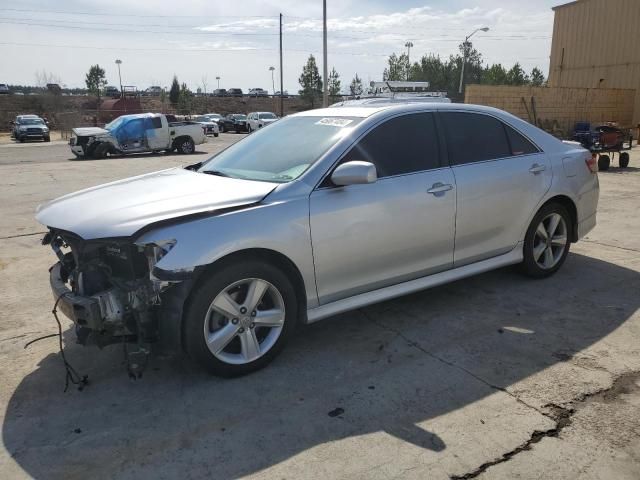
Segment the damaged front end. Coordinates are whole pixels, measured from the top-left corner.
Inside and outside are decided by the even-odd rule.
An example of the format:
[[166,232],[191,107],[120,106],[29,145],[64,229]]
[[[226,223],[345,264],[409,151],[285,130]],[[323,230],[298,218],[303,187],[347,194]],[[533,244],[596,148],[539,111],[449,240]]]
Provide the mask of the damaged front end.
[[95,345],[101,348],[114,343],[136,344],[129,354],[130,365],[137,367],[144,365],[152,344],[158,344],[161,329],[166,331],[162,350],[175,350],[180,341],[179,325],[187,286],[188,280],[174,281],[159,280],[152,273],[156,263],[173,248],[176,242],[172,240],[150,244],[138,245],[128,238],[85,240],[72,233],[51,229],[43,240],[43,244],[50,244],[60,261],[50,268],[50,284],[59,310],[75,323],[78,343],[85,345]]

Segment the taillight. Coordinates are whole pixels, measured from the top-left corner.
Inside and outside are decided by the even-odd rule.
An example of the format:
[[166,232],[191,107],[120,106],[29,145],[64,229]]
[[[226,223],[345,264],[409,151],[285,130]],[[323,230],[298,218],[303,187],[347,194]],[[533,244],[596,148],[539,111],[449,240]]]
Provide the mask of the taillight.
[[586,164],[591,173],[596,174],[598,171],[598,166],[596,156],[594,153],[589,159],[585,159]]

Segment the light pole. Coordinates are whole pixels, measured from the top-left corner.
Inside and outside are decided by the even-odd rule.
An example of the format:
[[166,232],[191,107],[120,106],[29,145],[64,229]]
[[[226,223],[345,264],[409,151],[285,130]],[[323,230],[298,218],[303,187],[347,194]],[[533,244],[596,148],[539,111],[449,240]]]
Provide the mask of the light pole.
[[116,59],[115,62],[117,65],[118,66],[119,80],[121,92],[121,96],[123,96],[123,90],[121,76],[121,71],[120,66],[122,63],[123,62],[119,59]]
[[326,0],[323,0],[323,59],[324,63],[323,68],[323,107],[328,107],[328,76],[327,43],[327,15]]
[[405,44],[406,49],[407,47],[407,52],[408,66],[406,76],[407,74],[407,82],[409,79],[411,65],[410,62],[410,50],[414,45],[411,41],[407,41]]
[[220,87],[220,81],[221,77],[219,76],[214,77],[216,78],[217,82],[217,89],[221,88]]
[[272,80],[272,88],[273,94],[275,97],[275,85],[274,74],[275,68],[274,66],[270,66],[269,69],[270,72],[271,70]]
[[489,31],[489,27],[483,27],[478,29],[477,29],[465,38],[463,45],[463,55],[461,73],[460,77],[459,90],[459,94],[462,94],[463,88],[464,75],[468,44],[469,39],[476,33],[479,31],[485,32]]

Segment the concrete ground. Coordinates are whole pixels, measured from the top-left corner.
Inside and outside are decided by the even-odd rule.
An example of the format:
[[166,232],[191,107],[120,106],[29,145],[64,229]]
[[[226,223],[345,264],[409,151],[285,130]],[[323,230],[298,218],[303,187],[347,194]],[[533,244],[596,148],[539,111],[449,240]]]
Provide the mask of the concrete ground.
[[157,155],[80,162],[73,160],[65,144],[0,146],[0,393],[2,432],[0,478],[94,479],[255,478],[444,479],[448,478],[527,479],[639,479],[640,467],[640,149],[632,153],[631,168],[601,173],[601,203],[598,226],[585,241],[575,245],[562,271],[548,280],[532,281],[508,268],[341,315],[299,330],[291,344],[271,366],[255,374],[230,381],[207,376],[186,358],[154,358],[141,381],[127,379],[121,346],[98,351],[75,345],[68,320],[63,319],[66,358],[91,381],[87,389],[63,392],[64,372],[56,338],[45,339],[23,349],[27,341],[56,331],[46,269],[55,261],[51,250],[39,244],[43,228],[32,219],[36,204],[70,191],[135,174],[197,161],[240,137],[226,133],[199,149],[203,152],[192,156]]

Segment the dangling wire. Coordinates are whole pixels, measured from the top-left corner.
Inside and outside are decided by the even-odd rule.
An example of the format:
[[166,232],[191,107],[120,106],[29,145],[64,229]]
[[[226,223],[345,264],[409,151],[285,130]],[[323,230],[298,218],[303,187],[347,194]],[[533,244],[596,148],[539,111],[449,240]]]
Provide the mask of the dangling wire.
[[57,307],[60,301],[65,296],[65,292],[56,299],[52,312],[58,327],[58,333],[52,334],[37,338],[26,343],[24,347],[25,349],[32,344],[40,340],[53,337],[58,336],[60,353],[66,371],[64,392],[67,392],[70,382],[73,384],[78,386],[78,390],[82,391],[85,386],[89,384],[88,375],[80,375],[71,364],[67,361],[63,347],[62,332],[62,328],[61,323],[57,315]]

